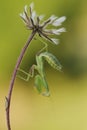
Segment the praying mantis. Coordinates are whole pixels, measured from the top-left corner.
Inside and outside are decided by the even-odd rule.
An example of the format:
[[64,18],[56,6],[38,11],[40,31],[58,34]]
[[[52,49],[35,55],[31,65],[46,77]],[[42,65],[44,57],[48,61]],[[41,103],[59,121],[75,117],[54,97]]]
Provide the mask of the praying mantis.
[[[44,41],[45,47],[40,50],[42,51],[38,51],[40,52],[36,54],[36,64],[33,64],[30,69],[29,72],[30,73],[28,73],[21,69],[19,69],[20,72],[26,75],[26,78],[24,78],[19,75],[17,76],[26,81],[28,81],[31,76],[31,78],[34,77],[34,71],[35,69],[38,73],[37,75],[36,73],[35,80],[35,86],[39,93],[43,93],[41,94],[45,96],[50,96],[50,94],[48,84],[46,79],[46,75],[44,69],[44,61],[47,61],[50,66],[57,70],[61,71],[62,67],[62,66],[58,60],[53,54],[48,52],[47,49],[47,45]],[[44,49],[45,49],[47,50],[43,52]]]

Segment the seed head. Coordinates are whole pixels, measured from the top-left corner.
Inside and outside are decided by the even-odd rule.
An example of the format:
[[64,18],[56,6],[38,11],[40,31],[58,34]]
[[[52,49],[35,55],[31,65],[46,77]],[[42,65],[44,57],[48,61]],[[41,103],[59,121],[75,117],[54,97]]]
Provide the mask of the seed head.
[[[59,35],[63,32],[66,32],[66,29],[63,27],[61,27],[59,28],[66,19],[66,18],[67,17],[63,16],[59,18],[57,16],[53,15],[48,18],[48,19],[43,21],[44,15],[40,15],[38,16],[36,12],[36,11],[33,10],[34,5],[32,2],[29,7],[29,15],[28,12],[28,8],[26,5],[24,8],[24,12],[20,14],[20,16],[23,20],[27,28],[27,29],[35,31],[39,34],[39,36],[44,38],[49,41],[55,44],[58,44],[59,42],[59,40],[52,37],[54,35]],[[50,25],[52,26],[52,29],[50,29],[46,28]]]

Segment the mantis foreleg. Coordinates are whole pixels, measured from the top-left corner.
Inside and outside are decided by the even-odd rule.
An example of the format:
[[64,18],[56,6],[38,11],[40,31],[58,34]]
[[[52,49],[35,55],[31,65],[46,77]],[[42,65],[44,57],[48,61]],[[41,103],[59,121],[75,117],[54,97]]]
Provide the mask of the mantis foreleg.
[[39,54],[45,50],[47,52],[48,51],[48,47],[47,43],[42,40],[43,39],[37,38],[40,42],[44,44],[44,47],[37,53]]

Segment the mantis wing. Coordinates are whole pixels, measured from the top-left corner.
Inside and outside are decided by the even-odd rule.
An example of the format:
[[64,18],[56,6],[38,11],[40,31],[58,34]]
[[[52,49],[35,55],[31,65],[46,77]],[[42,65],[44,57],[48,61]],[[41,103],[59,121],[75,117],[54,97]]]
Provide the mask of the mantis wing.
[[[41,95],[47,96],[51,95],[49,93],[48,85],[45,79],[40,76],[41,75],[36,75],[35,78],[35,86],[40,94],[41,93],[43,94]],[[45,88],[45,92],[43,92],[43,86]]]

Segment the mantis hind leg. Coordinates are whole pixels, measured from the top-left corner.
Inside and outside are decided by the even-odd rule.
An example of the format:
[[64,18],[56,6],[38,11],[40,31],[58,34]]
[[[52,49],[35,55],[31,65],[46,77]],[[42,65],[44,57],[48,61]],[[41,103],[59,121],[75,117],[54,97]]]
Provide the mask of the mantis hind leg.
[[[34,75],[34,70],[36,67],[36,65],[32,65],[29,71],[29,73],[28,73],[21,69],[18,69],[19,73],[21,73],[22,76],[20,76],[20,74],[16,76],[19,77],[21,79],[26,80],[24,81],[28,81],[30,77],[33,77]],[[24,75],[24,76],[23,77],[23,75]]]

